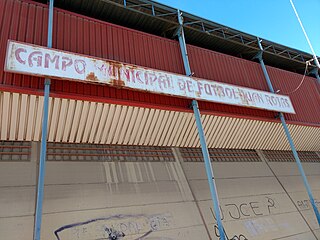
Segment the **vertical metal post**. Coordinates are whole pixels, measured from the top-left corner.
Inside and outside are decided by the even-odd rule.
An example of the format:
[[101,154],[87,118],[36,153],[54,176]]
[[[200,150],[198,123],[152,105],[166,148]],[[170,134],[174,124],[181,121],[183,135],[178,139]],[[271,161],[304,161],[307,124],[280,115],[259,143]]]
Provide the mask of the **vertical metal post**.
[[[43,202],[44,182],[45,174],[46,158],[47,136],[48,115],[49,101],[50,83],[50,79],[46,78],[45,77],[44,100],[44,104],[43,117],[42,128],[41,147],[39,167],[38,181],[37,190],[37,194],[35,215],[34,238],[34,240],[40,240],[41,234],[42,212]],[[54,0],[50,0],[49,6],[48,29],[47,45],[50,49],[52,46],[52,40],[53,18],[53,14]]]
[[318,69],[319,68],[315,67],[309,72],[309,75],[311,75],[315,77],[316,77],[316,89],[320,95],[320,78],[319,74]]
[[185,71],[187,76],[191,76],[192,74],[189,62],[188,56],[185,39],[183,27],[183,21],[182,14],[179,9],[178,11],[177,9],[178,15],[178,20],[180,25],[178,30],[177,33],[178,38],[181,51],[184,65]]
[[320,86],[320,78],[319,74],[320,73],[316,74],[317,81]]
[[[220,240],[226,240],[225,234],[221,218],[220,212],[220,208],[216,186],[213,172],[209,154],[207,146],[204,132],[201,120],[200,113],[197,101],[193,99],[192,105],[197,126],[201,145],[202,151],[203,156],[205,164],[206,172],[210,189],[211,196],[213,203],[214,210],[217,222],[220,238]],[[183,27],[183,20],[181,12],[178,9],[178,19],[180,25],[177,34],[182,55],[184,65],[187,77],[192,75],[192,74],[189,62],[184,34]]]
[[310,73],[311,74],[315,76],[317,80],[317,82],[319,85],[320,87],[320,78],[318,70],[318,68],[313,68]]
[[152,6],[152,15],[155,16],[155,9],[153,3]]
[[197,101],[193,99],[192,104],[192,105],[197,126],[201,145],[203,157],[204,159],[206,171],[207,176],[210,189],[211,196],[213,203],[214,210],[217,222],[220,238],[220,240],[225,240],[226,238],[225,237],[224,230],[220,214],[220,206],[218,198],[218,193],[217,193],[215,181],[209,154],[208,150],[201,120],[200,113]]
[[[319,212],[315,203],[311,189],[306,176],[299,157],[297,152],[292,138],[289,130],[286,123],[283,113],[279,113],[280,119],[291,148],[293,155],[298,166],[299,171],[301,175],[306,189],[312,206],[317,219],[319,226],[320,224],[320,217]],[[268,85],[270,92],[274,93],[274,90],[265,65],[262,57],[263,49],[261,43],[261,41],[258,37],[258,43],[260,50],[256,57],[259,61],[261,66]]]

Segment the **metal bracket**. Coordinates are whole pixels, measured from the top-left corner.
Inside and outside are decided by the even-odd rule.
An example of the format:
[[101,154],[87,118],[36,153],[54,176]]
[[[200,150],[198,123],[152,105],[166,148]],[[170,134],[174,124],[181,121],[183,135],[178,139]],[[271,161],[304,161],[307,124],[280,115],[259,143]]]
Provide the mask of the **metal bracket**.
[[177,37],[181,36],[182,32],[183,24],[183,18],[182,13],[178,8],[177,12],[177,16],[179,24],[179,25],[175,31],[174,32],[172,37],[175,38],[173,37],[179,36]]
[[179,25],[175,31],[174,32],[172,36],[172,38],[176,38],[174,37],[179,36],[181,35],[182,28],[182,25]]
[[259,60],[259,61],[263,59],[263,50],[262,50],[258,51],[258,53],[251,59],[254,60]]
[[314,77],[319,77],[319,75],[318,68],[313,68],[309,73],[309,75],[316,76]]
[[45,80],[44,84],[46,85],[50,85],[51,83],[51,79],[47,78],[45,78]]

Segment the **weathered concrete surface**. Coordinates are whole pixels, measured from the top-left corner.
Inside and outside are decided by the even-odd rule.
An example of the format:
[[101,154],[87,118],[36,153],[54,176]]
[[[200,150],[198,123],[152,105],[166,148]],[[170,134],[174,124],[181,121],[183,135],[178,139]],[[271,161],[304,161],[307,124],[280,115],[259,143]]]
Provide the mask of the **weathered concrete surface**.
[[[173,149],[176,158],[176,162],[105,162],[47,161],[43,215],[42,240],[71,240],[108,239],[110,234],[118,235],[118,239],[129,240],[141,239],[152,240],[200,240],[219,239],[218,232],[215,228],[215,221],[203,162],[184,161],[178,149]],[[320,239],[320,230],[317,224],[301,180],[294,162],[267,162],[263,157],[263,153],[259,152],[261,162],[246,162],[241,160],[234,162],[213,162],[222,212],[224,226],[229,239],[258,239],[311,240]],[[33,232],[37,168],[36,159],[38,154],[34,154],[30,162],[0,162],[0,225],[1,239],[11,240],[32,239]],[[320,163],[303,163],[316,199],[320,199]]]

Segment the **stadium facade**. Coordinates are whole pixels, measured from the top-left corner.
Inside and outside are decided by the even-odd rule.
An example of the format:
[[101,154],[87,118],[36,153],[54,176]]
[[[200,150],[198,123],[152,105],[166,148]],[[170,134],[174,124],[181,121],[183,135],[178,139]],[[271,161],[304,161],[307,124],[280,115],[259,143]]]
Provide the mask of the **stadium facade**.
[[[320,239],[319,225],[281,121],[284,117],[298,153],[315,201],[315,206],[319,206],[320,192],[320,82],[318,70],[312,63],[306,66],[312,55],[253,36],[149,0],[55,0],[53,20],[52,50],[47,48],[48,17],[48,3],[44,0],[0,0],[0,126],[0,239],[33,239],[34,235],[44,99],[44,77],[51,77],[49,108],[47,154],[41,232],[41,239],[58,240],[121,239],[125,240],[144,239],[164,240],[221,239],[212,202],[191,99],[197,99],[220,202],[220,214],[227,239],[258,239],[311,240]],[[263,59],[276,94],[271,93],[259,57]],[[306,68],[309,74],[299,89],[292,92],[300,83]],[[86,73],[91,63],[95,70]],[[102,76],[108,76],[112,81],[103,81]],[[97,64],[101,61],[108,63],[107,67]],[[284,109],[291,105],[295,113]],[[209,96],[219,96],[213,102]],[[180,91],[171,90],[176,86]]]

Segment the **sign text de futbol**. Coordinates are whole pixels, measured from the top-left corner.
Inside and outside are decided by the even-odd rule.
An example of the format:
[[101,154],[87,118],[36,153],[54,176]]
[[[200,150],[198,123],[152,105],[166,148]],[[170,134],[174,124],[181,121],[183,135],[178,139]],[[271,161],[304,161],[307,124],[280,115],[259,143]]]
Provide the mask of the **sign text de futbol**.
[[10,72],[54,78],[98,83],[136,90],[187,98],[219,103],[262,109],[273,111],[289,113],[296,113],[288,96],[280,95],[258,90],[207,80],[190,77],[158,70],[151,69],[114,61],[101,59],[47,48],[13,41],[9,41],[7,50],[5,70]]

